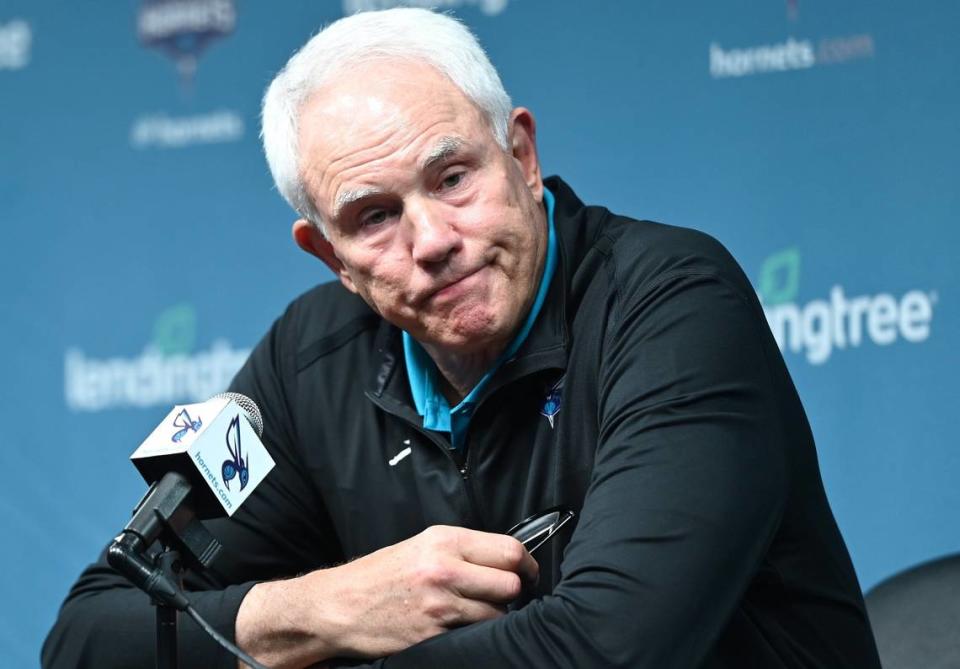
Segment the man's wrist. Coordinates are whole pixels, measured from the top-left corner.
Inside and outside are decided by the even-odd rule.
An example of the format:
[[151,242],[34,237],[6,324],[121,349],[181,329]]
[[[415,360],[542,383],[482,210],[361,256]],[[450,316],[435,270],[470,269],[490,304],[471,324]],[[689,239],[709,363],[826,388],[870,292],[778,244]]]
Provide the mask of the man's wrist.
[[326,607],[319,602],[316,593],[323,592],[318,583],[324,579],[322,570],[292,579],[259,583],[252,588],[241,603],[237,616],[235,630],[237,645],[270,667],[304,666],[337,656],[341,649],[336,644],[337,634],[330,632],[334,627],[321,613]]

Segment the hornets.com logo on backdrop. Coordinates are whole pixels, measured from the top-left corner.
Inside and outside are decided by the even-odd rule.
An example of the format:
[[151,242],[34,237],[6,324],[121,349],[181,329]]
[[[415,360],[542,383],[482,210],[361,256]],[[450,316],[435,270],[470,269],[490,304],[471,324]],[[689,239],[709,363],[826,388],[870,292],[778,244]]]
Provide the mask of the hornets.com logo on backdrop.
[[[727,40],[716,39],[711,41],[708,48],[709,73],[712,79],[725,79],[810,69],[816,66],[835,65],[874,58],[876,51],[875,39],[873,33],[863,32],[842,35],[797,37],[783,34],[781,19],[757,36],[759,44],[728,46]],[[800,26],[800,13],[798,0],[786,0],[786,16],[791,33]],[[769,5],[764,11],[772,11]]]
[[[201,401],[224,390],[249,355],[249,349],[235,348],[225,338],[217,338],[206,350],[195,350],[196,330],[196,312],[190,304],[179,304],[160,313],[154,324],[153,336],[139,355],[131,357],[116,356],[100,358],[89,355],[79,347],[71,347],[66,350],[64,365],[64,382],[65,402],[71,411],[92,412],[123,408],[140,408]],[[194,425],[195,418],[185,414],[178,417],[182,438],[191,430],[195,432],[201,425]]]
[[926,341],[930,336],[934,310],[938,297],[935,291],[909,290],[900,295],[884,292],[872,294],[852,295],[839,284],[832,285],[828,295],[801,303],[797,301],[801,277],[801,254],[797,248],[789,248],[769,256],[763,263],[757,284],[757,289],[768,323],[781,351],[803,355],[810,364],[819,365],[827,362],[834,353],[846,349],[854,349],[867,344],[886,346],[900,341],[915,344]]

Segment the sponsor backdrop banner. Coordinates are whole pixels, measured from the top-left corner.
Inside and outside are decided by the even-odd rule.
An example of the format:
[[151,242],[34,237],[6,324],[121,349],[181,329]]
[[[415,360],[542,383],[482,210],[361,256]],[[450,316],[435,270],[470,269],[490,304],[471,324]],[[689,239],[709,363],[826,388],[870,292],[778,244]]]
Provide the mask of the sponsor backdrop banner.
[[[706,230],[728,245],[753,281],[799,388],[816,434],[826,487],[865,589],[909,565],[959,550],[960,454],[956,446],[958,297],[960,98],[959,4],[948,2],[737,0],[719,3],[438,0],[478,32],[514,99],[537,115],[544,171],[563,175],[584,199],[632,215]],[[271,76],[320,25],[355,11],[393,6],[393,0],[254,2],[239,0],[149,0],[107,3],[4,1],[0,7],[0,211],[3,234],[2,422],[0,506],[4,549],[0,555],[0,651],[5,666],[31,666],[68,585],[123,524],[145,487],[127,457],[176,403],[199,401],[221,390],[289,299],[332,276],[290,242],[291,213],[274,190],[258,142],[258,101]]]

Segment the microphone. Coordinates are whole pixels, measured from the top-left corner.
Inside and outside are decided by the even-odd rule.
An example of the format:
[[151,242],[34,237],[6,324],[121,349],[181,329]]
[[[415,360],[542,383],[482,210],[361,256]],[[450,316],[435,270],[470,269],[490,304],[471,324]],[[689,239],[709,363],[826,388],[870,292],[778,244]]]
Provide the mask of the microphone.
[[188,603],[169,574],[144,556],[157,539],[178,553],[185,567],[202,568],[208,566],[221,550],[221,545],[199,520],[226,515],[231,516],[276,464],[260,440],[263,424],[259,409],[253,401],[240,393],[222,393],[205,402],[176,406],[131,455],[132,462],[151,487],[137,506],[130,521],[108,548],[107,557],[110,565],[155,599],[179,610],[186,610]]
[[[156,605],[157,666],[177,666],[177,611],[184,611],[219,644],[253,669],[266,669],[212,627],[193,606],[181,587],[180,572],[184,567],[205,568],[219,553],[222,546],[199,519],[233,514],[276,464],[260,440],[263,424],[259,409],[252,400],[238,393],[222,393],[203,403],[176,406],[130,457],[133,463],[151,486],[134,511],[131,519],[107,549],[107,560],[112,567],[151,597]],[[159,539],[164,550],[148,559],[148,550]]]

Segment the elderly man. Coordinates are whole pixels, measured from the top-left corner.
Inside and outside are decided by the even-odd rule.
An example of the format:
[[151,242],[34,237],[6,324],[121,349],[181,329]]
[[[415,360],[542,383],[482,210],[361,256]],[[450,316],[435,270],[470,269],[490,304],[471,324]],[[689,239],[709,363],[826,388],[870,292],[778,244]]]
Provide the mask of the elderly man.
[[[400,9],[345,18],[318,34],[289,62],[266,94],[263,114],[265,151],[280,191],[302,217],[292,225],[295,243],[327,265],[340,281],[315,288],[294,302],[256,349],[232,386],[260,403],[276,468],[232,520],[210,523],[228,553],[210,574],[189,579],[196,607],[252,654],[269,666],[298,667],[340,658],[367,658],[388,667],[874,667],[879,666],[855,575],[824,496],[811,435],[798,398],[748,281],[719,243],[692,231],[628,219],[582,204],[562,180],[541,178],[533,114],[514,108],[474,37],[453,19],[422,10]],[[45,649],[45,663],[99,666],[149,664],[153,620],[144,595],[129,589],[102,563],[89,569],[69,597]],[[578,517],[533,556],[503,532],[523,517],[560,504]],[[229,666],[234,662],[185,624],[183,651],[195,666]]]

